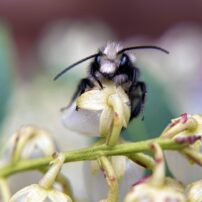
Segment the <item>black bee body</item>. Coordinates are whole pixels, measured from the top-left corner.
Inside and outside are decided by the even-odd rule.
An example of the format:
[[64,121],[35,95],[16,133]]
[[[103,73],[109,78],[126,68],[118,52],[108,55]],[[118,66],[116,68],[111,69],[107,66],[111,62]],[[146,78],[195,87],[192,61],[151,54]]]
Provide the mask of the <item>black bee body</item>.
[[77,97],[83,93],[88,89],[92,89],[97,84],[101,89],[103,88],[102,81],[107,80],[113,81],[117,85],[121,85],[129,97],[131,106],[131,119],[139,115],[142,110],[144,106],[146,93],[147,92],[145,83],[139,80],[140,73],[138,68],[134,65],[135,59],[134,55],[126,51],[137,49],[150,48],[160,50],[166,53],[168,53],[167,51],[159,47],[153,46],[139,46],[135,47],[123,48],[117,43],[108,43],[104,48],[100,49],[98,53],[90,56],[81,60],[77,62],[65,69],[59,74],[54,78],[56,79],[71,68],[78,64],[87,60],[94,57],[94,61],[91,64],[89,68],[88,77],[82,79],[78,85],[77,89],[74,94],[70,103],[71,105]]

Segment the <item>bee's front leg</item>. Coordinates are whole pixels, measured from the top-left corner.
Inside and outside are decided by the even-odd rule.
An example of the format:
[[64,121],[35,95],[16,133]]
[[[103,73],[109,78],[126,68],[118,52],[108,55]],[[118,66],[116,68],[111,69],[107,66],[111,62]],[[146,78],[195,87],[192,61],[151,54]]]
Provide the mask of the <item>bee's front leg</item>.
[[[76,98],[85,92],[86,88],[93,88],[94,86],[93,82],[89,79],[87,78],[83,78],[79,83],[75,92],[74,93],[68,106],[61,109],[62,111],[68,108],[69,108],[76,99]],[[78,108],[76,105],[76,109],[78,112]]]

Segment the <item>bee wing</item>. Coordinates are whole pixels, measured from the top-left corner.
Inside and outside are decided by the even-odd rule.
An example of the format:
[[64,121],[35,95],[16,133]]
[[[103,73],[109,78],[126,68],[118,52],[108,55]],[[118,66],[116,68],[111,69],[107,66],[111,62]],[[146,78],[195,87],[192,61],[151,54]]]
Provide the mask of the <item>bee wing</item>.
[[81,134],[93,136],[99,136],[99,123],[100,111],[93,111],[82,109],[76,110],[76,104],[75,102],[67,108],[63,113],[62,117],[62,121],[65,127],[71,130]]

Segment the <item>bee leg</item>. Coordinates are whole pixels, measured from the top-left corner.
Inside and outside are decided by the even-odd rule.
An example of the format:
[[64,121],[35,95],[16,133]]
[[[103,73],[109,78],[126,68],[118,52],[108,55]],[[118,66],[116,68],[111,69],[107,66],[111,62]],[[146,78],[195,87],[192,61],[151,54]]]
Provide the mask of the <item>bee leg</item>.
[[[131,91],[135,86],[136,88],[136,84],[138,89],[138,81],[137,80],[140,74],[139,69],[138,69],[135,67],[133,67],[133,69],[129,71],[129,75],[128,76],[131,80],[132,81],[132,85],[130,87],[129,92],[131,92]],[[139,83],[141,83],[140,81]]]
[[[137,94],[136,92],[132,92],[128,93],[133,95],[130,98],[132,104],[131,105],[131,116],[130,120],[136,117],[140,114],[140,112],[144,113],[144,107],[146,94],[147,92],[146,86],[144,82],[138,81],[140,82],[138,82],[130,89],[133,91],[137,91]],[[135,99],[136,100],[137,100],[136,106],[134,106],[132,105]],[[144,120],[144,114],[143,115],[142,120]],[[138,92],[139,91],[141,92]]]
[[[71,99],[70,104],[66,107],[62,108],[62,110],[67,109],[65,108],[69,108],[69,106],[71,106],[74,101],[75,101],[77,97],[84,93],[87,87],[93,88],[94,86],[94,84],[87,78],[85,78],[81,80],[78,85],[76,90]],[[77,107],[79,106],[76,106],[76,110],[77,112],[79,108]]]
[[104,88],[101,82],[100,81],[97,77],[94,77],[94,78],[102,90]]
[[[76,90],[73,96],[72,97],[70,104],[72,104],[78,96],[79,96],[84,93],[87,87],[93,88],[94,86],[94,84],[87,78],[83,78],[85,79],[82,79],[78,85]],[[79,106],[76,106],[76,110],[77,112],[79,108],[77,107]]]
[[96,67],[92,65],[90,69],[89,73],[98,84],[99,85],[102,90],[103,88],[103,86],[101,82],[96,75],[97,69]]

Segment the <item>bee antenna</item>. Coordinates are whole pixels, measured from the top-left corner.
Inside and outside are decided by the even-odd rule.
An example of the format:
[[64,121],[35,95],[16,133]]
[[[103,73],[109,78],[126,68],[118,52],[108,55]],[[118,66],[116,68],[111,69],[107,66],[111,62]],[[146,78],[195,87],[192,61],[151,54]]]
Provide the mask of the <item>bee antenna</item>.
[[118,54],[120,54],[124,52],[124,51],[141,49],[153,49],[161,51],[167,54],[169,54],[169,51],[166,50],[160,47],[156,46],[136,46],[134,47],[128,47],[123,49],[118,52]]
[[75,66],[85,61],[95,57],[101,54],[99,53],[95,54],[94,54],[84,58],[74,63],[63,70],[58,74],[54,77],[54,80],[56,80],[69,70]]

